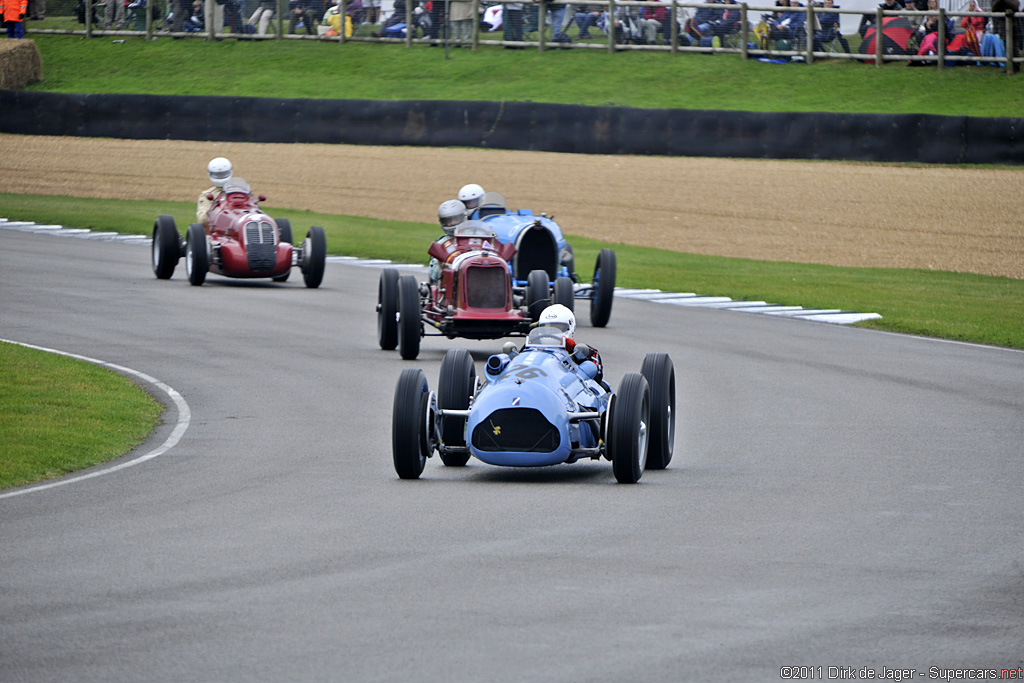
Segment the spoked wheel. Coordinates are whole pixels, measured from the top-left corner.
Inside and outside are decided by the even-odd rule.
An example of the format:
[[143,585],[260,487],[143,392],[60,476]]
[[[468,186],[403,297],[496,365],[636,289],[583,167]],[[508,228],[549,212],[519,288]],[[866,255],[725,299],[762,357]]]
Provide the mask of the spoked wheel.
[[537,323],[541,314],[550,302],[550,289],[547,271],[537,269],[530,272],[528,276],[526,294],[527,307],[532,321]]
[[674,367],[671,358],[666,353],[652,353],[646,355],[640,372],[648,382],[650,395],[650,422],[647,465],[646,469],[665,469],[673,457],[675,434],[676,406]]
[[607,443],[612,462],[614,476],[619,483],[635,483],[639,481],[646,465],[648,446],[648,427],[650,415],[649,389],[647,382],[640,373],[627,373],[624,378],[610,408]]
[[[454,349],[446,352],[440,368],[438,391],[438,404],[441,410],[467,410],[476,385],[476,372],[471,354],[465,349]],[[463,447],[467,445],[464,436],[466,420],[460,417],[441,417],[440,440],[445,446]],[[453,453],[447,454],[441,449],[441,461],[448,466],[465,466],[469,459],[469,453]]]
[[605,327],[610,319],[616,281],[616,259],[614,250],[605,248],[600,251],[596,261],[592,284],[594,289],[590,313],[591,324],[595,327]]
[[394,269],[386,269],[381,272],[378,289],[377,320],[378,343],[382,350],[394,350],[398,344],[398,325],[397,321],[398,307],[398,290],[399,272]]
[[303,245],[302,264],[301,268],[306,288],[317,288],[321,284],[325,268],[326,250],[326,239],[324,229],[320,226],[312,226],[308,232]]
[[209,257],[206,233],[202,225],[198,223],[194,223],[189,226],[187,235],[185,252],[186,270],[189,281],[193,286],[201,286],[204,282],[209,269]]
[[572,281],[569,277],[561,276],[554,281],[553,298],[553,303],[563,305],[573,312],[574,308],[574,290]]
[[167,215],[161,215],[155,220],[152,243],[152,265],[154,273],[158,279],[170,279],[180,259],[180,236],[176,228],[174,217]]
[[401,275],[398,280],[398,346],[401,357],[406,360],[414,360],[418,355],[422,333],[421,307],[417,283],[413,275]]
[[429,387],[422,370],[407,368],[400,375],[396,388],[393,407],[392,441],[393,449],[393,462],[397,475],[403,479],[418,479],[423,470],[426,460],[432,449],[433,438],[431,434],[432,420]]
[[[275,219],[278,230],[279,242],[286,242],[293,245],[293,234],[292,227],[289,220],[284,218]],[[291,271],[291,267],[282,274],[271,279],[275,282],[286,282],[289,278]]]

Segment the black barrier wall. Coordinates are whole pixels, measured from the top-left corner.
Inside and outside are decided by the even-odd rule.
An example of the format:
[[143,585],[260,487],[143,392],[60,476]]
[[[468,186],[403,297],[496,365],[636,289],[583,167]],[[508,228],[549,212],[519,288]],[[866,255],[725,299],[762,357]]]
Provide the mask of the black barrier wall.
[[578,153],[790,159],[846,160],[956,164],[1024,164],[1024,118],[978,118],[959,116],[808,113],[767,113],[691,110],[662,110],[551,104],[448,101],[392,101],[67,94],[26,91],[0,91],[0,133],[141,139],[168,139],[268,143],[332,143],[377,145],[448,146]]

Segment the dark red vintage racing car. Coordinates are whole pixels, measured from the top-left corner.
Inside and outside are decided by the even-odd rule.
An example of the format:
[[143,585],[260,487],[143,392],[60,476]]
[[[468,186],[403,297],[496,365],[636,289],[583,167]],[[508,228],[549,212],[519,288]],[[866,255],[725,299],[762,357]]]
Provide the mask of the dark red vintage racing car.
[[194,286],[202,285],[209,271],[232,278],[270,278],[276,282],[287,281],[292,267],[299,266],[307,288],[317,288],[321,283],[325,267],[326,239],[322,226],[311,226],[302,244],[294,246],[291,223],[285,218],[273,219],[261,210],[259,202],[265,200],[264,195],[253,196],[247,183],[242,178],[232,178],[225,184],[223,192],[215,198],[209,214],[208,228],[199,223],[190,224],[185,239],[178,233],[173,216],[159,215],[154,225],[152,245],[152,267],[158,279],[170,279],[180,259],[184,255],[188,280]]
[[509,264],[516,252],[515,244],[500,242],[486,225],[478,221],[467,221],[456,227],[454,233],[432,243],[427,253],[441,264],[439,281],[417,283],[414,275],[400,275],[397,269],[385,269],[380,276],[377,305],[379,346],[387,351],[398,348],[402,359],[411,360],[418,356],[422,336],[429,334],[451,338],[496,339],[511,336],[525,336],[541,310],[549,303],[572,304],[573,290],[571,281],[566,277],[551,290],[546,272],[531,273],[530,283],[521,295],[513,288]]

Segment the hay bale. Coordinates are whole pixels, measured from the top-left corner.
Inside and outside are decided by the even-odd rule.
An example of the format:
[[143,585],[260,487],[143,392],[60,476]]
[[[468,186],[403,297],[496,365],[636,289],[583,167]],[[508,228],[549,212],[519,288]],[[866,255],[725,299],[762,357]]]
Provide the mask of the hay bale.
[[0,89],[17,89],[42,80],[42,62],[40,53],[33,40],[10,40],[0,41]]

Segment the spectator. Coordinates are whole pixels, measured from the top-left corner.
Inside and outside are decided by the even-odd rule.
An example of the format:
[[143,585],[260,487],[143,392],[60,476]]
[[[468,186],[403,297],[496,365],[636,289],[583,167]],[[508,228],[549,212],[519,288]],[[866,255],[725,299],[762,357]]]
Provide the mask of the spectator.
[[103,30],[109,30],[116,21],[115,27],[118,31],[124,27],[125,21],[125,6],[123,0],[107,0],[104,12],[104,21]]
[[[697,9],[691,19],[688,19],[684,27],[684,32],[691,44],[697,42],[706,37],[710,40],[714,34],[712,26],[721,20],[722,10],[708,7],[703,7]],[[788,5],[788,0],[779,0],[779,2],[784,2]]]
[[[922,39],[923,44],[923,37],[938,31],[939,19],[937,13],[926,17],[917,30]],[[945,38],[947,42],[954,36],[954,20],[948,16],[945,21]],[[939,8],[938,0],[928,0],[928,11],[937,12]]]
[[369,24],[377,24],[380,22],[381,0],[365,0],[362,4],[364,11],[364,23]]
[[295,33],[299,27],[304,28],[307,35],[315,35],[314,28],[317,18],[321,16],[323,12],[321,0],[290,0],[291,14],[289,25],[288,33]]
[[29,0],[28,5],[29,10],[28,15],[30,20],[42,21],[45,17],[45,0]]
[[[905,0],[884,0],[878,6],[885,11],[890,11],[903,10],[907,9]],[[858,30],[859,34],[862,38],[869,27],[874,26],[875,20],[875,13],[863,14]]]
[[[430,22],[427,32],[427,37],[433,40],[447,38],[447,29],[442,34],[442,27],[445,23],[446,19],[444,15],[444,4],[443,0],[429,0],[426,3],[426,8],[429,16]],[[435,46],[439,43],[430,43]]]
[[212,25],[214,34],[219,34],[223,33],[225,11],[224,4],[225,0],[215,0],[211,2],[204,3],[204,17],[205,25],[208,29]]
[[[521,42],[523,38],[523,3],[520,2],[504,3],[502,11],[503,39],[508,42]],[[519,46],[505,46],[511,49],[519,49]]]
[[269,24],[274,15],[275,7],[275,0],[261,0],[256,9],[250,17],[247,22],[250,26],[258,26],[257,34],[261,35],[266,35]]
[[[838,40],[845,53],[850,54],[850,47],[848,42],[841,32],[840,14],[832,12],[822,12],[816,14],[820,28],[815,34],[814,51],[824,51],[824,46],[833,41]],[[834,0],[824,0],[824,7],[839,9],[834,4]]]
[[406,25],[406,13],[407,7],[406,0],[395,0],[391,15],[382,23],[381,31],[370,34],[374,37],[381,37],[390,28],[399,24]]
[[24,39],[24,29],[23,22],[28,11],[27,0],[0,0],[0,12],[7,30],[7,37],[10,39]]
[[[799,2],[795,0],[778,0],[782,7],[789,7],[788,11],[779,12],[770,23],[769,40],[784,41],[788,42],[788,47],[785,46],[781,49],[792,49],[800,36],[806,20],[806,14]],[[889,3],[895,0],[884,0]]]
[[566,4],[553,4],[551,12],[552,41],[558,43],[569,43],[572,41],[565,32],[574,17],[573,6]]
[[[987,17],[977,16],[963,16],[959,25],[966,30],[974,33],[979,43],[982,39],[986,29],[987,21]],[[967,10],[969,12],[979,13],[982,11],[977,0],[970,0]]]
[[452,30],[452,38],[457,42],[470,41],[472,36],[472,23],[473,19],[472,2],[469,0],[451,0],[450,7]]
[[[1013,58],[1019,57],[1024,48],[1024,20],[1017,18],[1013,18],[1013,48],[1007,43],[1007,21],[1010,17],[1007,13],[1011,12],[1015,13],[1019,11],[1019,0],[993,0],[990,12],[1007,14],[1006,17],[993,18],[993,30],[1003,41],[1007,56]],[[1012,72],[1017,73],[1020,68],[1020,63],[1012,63]]]
[[578,39],[586,39],[590,37],[589,32],[589,28],[596,25],[602,14],[603,8],[597,5],[585,5],[581,7],[579,12],[574,13],[573,18],[579,28]]
[[641,10],[641,29],[643,30],[645,39],[648,44],[656,44],[659,33],[663,33],[663,29],[669,26],[669,11],[664,7],[644,6]]

